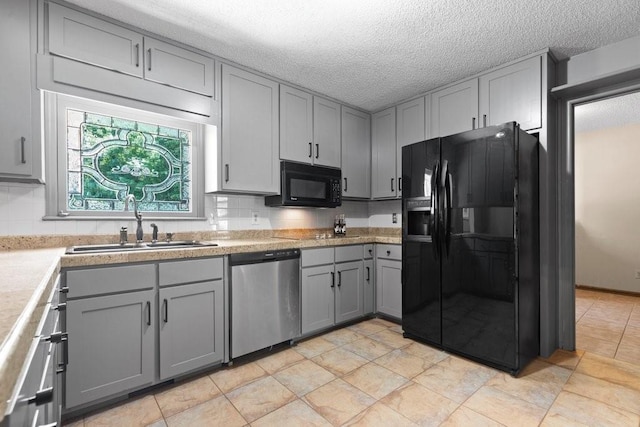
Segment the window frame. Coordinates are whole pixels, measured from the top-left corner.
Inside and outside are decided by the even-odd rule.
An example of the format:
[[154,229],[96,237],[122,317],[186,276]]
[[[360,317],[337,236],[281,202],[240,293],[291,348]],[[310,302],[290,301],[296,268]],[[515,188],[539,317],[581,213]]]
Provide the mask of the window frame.
[[55,93],[45,92],[43,96],[44,114],[44,134],[46,147],[45,164],[47,173],[45,220],[66,220],[96,219],[131,220],[132,213],[125,211],[78,211],[68,210],[67,157],[67,127],[66,112],[68,108],[131,120],[184,129],[191,132],[191,211],[141,211],[145,218],[173,220],[204,220],[204,138],[206,125],[179,118],[98,101]]

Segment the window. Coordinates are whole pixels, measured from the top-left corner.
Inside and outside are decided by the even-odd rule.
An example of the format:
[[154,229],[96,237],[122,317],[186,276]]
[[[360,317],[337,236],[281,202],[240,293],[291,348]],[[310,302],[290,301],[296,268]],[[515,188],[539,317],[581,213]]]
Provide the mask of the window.
[[63,217],[123,216],[125,196],[132,193],[138,202],[138,209],[148,217],[203,217],[203,193],[200,189],[202,168],[199,164],[203,126],[188,121],[113,105],[60,95],[47,94],[56,100],[48,102],[48,122],[52,130],[47,134],[55,140],[57,159],[56,185],[57,193],[49,195],[48,214]]

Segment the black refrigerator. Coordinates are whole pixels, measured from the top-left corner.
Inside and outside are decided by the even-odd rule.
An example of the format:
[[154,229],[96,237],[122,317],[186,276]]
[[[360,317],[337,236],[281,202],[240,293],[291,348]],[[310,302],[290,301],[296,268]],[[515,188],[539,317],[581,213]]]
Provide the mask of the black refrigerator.
[[539,351],[539,231],[538,208],[538,140],[521,130],[515,121],[404,146],[402,152],[403,207],[402,268],[402,324],[405,336],[415,339],[516,375]]

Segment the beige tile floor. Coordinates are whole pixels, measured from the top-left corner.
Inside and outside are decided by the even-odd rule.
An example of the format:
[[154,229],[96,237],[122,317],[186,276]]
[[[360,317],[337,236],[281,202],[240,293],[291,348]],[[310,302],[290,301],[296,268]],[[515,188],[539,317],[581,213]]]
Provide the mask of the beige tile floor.
[[68,425],[79,426],[332,426],[346,425],[353,426],[562,426],[566,425],[613,426],[640,426],[640,297],[636,298],[578,290],[577,297],[578,352],[557,351],[549,359],[536,359],[517,378],[403,338],[399,326],[381,319],[372,319],[301,342],[294,346],[260,359],[224,368],[153,392],[75,421]]

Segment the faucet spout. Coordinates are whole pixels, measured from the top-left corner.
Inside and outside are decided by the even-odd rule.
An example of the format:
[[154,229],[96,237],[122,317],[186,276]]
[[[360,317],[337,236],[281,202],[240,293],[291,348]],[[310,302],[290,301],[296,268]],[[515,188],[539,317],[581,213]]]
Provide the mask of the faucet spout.
[[125,206],[125,210],[129,212],[129,203],[132,202],[134,207],[134,215],[136,219],[137,223],[136,235],[136,239],[138,243],[142,242],[143,238],[142,218],[142,214],[138,212],[137,202],[133,194],[128,194],[124,200]]

